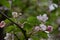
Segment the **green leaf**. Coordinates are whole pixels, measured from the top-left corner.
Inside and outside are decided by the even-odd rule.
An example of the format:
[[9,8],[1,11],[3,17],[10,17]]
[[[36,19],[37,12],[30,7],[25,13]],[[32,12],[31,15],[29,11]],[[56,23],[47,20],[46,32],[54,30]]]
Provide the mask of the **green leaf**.
[[25,7],[25,3],[22,2],[22,0],[14,0],[13,2],[13,6],[17,6],[21,8],[21,9]]
[[28,16],[27,22],[31,24],[32,26],[37,25],[41,24],[40,23],[37,19],[36,17],[30,16],[29,18]]
[[14,29],[15,27],[14,32],[15,34],[21,32],[21,31],[15,24],[15,26]]
[[53,0],[53,4],[54,3],[58,4],[59,0]]
[[[10,22],[7,18],[5,21],[6,25],[7,24],[11,23],[11,20]],[[16,21],[15,20],[14,18],[8,18],[11,19],[12,21]]]
[[10,5],[8,1],[6,0],[0,0],[0,4],[2,4],[2,5],[7,7],[10,8]]
[[41,38],[48,38],[47,33],[43,32],[45,31],[41,31],[36,34]]
[[7,32],[11,32],[15,29],[13,25],[9,25],[11,26],[6,27],[5,31]]
[[24,23],[26,20],[27,19],[20,19],[20,23]]
[[35,40],[40,40],[40,38],[36,36],[32,36],[32,39]]
[[10,22],[7,18],[5,21],[6,24],[9,24]]
[[59,33],[58,28],[56,28],[50,33],[56,35]]
[[25,23],[24,26],[24,30],[26,30],[26,32],[30,32],[32,29],[33,28],[29,23]]

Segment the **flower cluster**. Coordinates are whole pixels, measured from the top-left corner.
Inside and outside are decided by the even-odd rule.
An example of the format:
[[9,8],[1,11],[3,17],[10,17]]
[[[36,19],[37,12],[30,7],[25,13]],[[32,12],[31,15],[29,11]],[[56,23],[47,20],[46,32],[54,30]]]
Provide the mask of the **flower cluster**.
[[41,21],[45,23],[41,23],[38,27],[37,25],[35,28],[36,31],[42,30],[40,31],[45,31],[47,33],[51,32],[53,29],[53,27],[49,25],[47,27],[45,24],[46,21],[48,20],[47,14],[43,14],[42,16],[40,15],[41,16],[37,16],[37,18],[40,22]]
[[53,27],[49,25],[47,26],[44,24],[40,24],[40,26],[36,26],[35,29],[37,31],[39,31],[40,30],[45,32],[48,33],[52,31],[53,31]]
[[12,12],[12,16],[15,18],[19,16],[20,15],[22,15],[22,13]]

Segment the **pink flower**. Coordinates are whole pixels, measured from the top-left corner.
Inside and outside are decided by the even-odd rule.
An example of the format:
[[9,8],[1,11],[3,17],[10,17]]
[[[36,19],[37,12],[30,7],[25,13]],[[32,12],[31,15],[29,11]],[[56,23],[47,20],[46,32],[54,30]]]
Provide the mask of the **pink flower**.
[[35,28],[35,31],[39,31],[40,29],[39,25],[38,27],[37,25]]
[[5,22],[3,21],[2,20],[0,24],[0,28],[6,27],[5,26]]
[[53,27],[52,26],[48,26],[47,29],[47,31],[51,32],[53,29]]

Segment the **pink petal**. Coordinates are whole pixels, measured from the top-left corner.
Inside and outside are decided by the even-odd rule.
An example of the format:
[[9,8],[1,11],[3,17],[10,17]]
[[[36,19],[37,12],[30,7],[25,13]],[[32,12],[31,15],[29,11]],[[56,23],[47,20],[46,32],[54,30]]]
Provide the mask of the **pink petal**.
[[0,24],[0,28],[6,27],[5,26],[5,22],[3,21],[2,20]]

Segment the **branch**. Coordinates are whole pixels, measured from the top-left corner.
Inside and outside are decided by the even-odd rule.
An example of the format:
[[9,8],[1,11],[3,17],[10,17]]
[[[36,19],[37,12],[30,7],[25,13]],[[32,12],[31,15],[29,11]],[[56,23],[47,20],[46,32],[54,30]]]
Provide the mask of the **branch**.
[[10,19],[9,18],[7,15],[0,11],[0,15],[1,14],[7,18],[8,20],[14,24],[19,28],[20,28],[24,36],[26,40],[28,40],[26,33],[26,31],[22,28],[21,28],[22,27]]
[[18,40],[20,40],[16,34],[14,32],[14,36],[16,36]]

